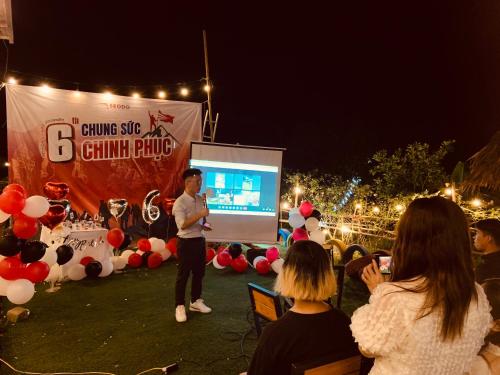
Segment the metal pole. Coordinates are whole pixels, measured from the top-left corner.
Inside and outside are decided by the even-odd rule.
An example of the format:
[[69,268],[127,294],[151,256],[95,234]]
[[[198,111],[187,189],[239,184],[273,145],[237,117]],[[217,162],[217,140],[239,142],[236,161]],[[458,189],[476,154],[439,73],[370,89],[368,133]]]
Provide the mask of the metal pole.
[[211,96],[211,90],[209,74],[208,55],[208,50],[206,32],[207,31],[203,30],[204,52],[205,62],[206,78],[205,76],[207,91],[207,99],[209,119],[210,131],[210,138],[211,142],[214,142],[214,132],[212,119]]

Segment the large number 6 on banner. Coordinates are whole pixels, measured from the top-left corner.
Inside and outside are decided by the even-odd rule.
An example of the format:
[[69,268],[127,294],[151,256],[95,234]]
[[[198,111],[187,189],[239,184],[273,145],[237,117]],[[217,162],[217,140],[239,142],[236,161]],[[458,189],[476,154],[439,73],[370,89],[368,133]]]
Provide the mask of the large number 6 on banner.
[[53,124],[48,126],[46,130],[47,134],[48,154],[49,160],[52,162],[64,162],[73,160],[75,151],[74,152],[73,133],[73,127],[69,124]]

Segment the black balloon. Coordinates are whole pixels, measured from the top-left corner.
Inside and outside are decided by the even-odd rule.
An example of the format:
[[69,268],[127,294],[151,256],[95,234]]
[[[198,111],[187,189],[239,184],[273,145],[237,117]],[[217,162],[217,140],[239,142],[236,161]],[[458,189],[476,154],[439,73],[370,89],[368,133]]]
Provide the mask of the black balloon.
[[102,271],[102,264],[98,261],[93,261],[89,262],[85,267],[85,271],[86,275],[90,278],[97,278]]
[[132,241],[132,236],[126,233],[124,235],[124,240],[120,247],[119,246],[119,250],[123,250],[127,248],[131,243]]
[[233,259],[237,258],[238,257],[242,254],[242,249],[241,244],[237,243],[231,243],[228,249],[229,253]]
[[18,238],[13,235],[8,235],[0,239],[0,255],[8,257],[17,255],[21,250],[22,246],[24,245],[24,241],[19,240]]
[[31,263],[40,260],[45,254],[47,246],[46,244],[40,241],[29,241],[23,246],[21,250],[21,254],[20,258],[23,263]]
[[320,222],[321,220],[322,214],[316,209],[315,208],[309,217],[313,217],[319,220]]
[[68,245],[61,245],[56,249],[57,257],[57,262],[59,265],[63,265],[70,261],[72,259],[73,255],[74,252],[72,247]]
[[147,251],[146,253],[145,251],[143,255],[142,253],[142,257],[143,263],[141,264],[145,264],[147,265],[148,258],[150,257],[153,252],[151,251]]

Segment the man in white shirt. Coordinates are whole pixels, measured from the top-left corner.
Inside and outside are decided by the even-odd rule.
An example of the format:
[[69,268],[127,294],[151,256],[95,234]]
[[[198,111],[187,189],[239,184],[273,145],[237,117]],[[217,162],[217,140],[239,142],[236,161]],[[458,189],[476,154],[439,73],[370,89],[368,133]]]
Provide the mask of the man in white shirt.
[[209,313],[212,311],[210,307],[206,306],[201,298],[202,286],[202,281],[205,271],[205,260],[206,256],[205,243],[205,239],[202,230],[211,230],[203,225],[205,218],[209,215],[209,211],[202,197],[198,194],[202,186],[201,170],[191,168],[184,171],[182,176],[184,180],[185,189],[183,194],[175,201],[172,211],[178,228],[177,241],[177,253],[179,260],[175,291],[175,296],[176,310],[175,315],[177,322],[185,322],[187,319],[185,308],[185,292],[186,286],[190,273],[192,273],[191,294],[191,301],[189,306],[189,310],[204,313]]

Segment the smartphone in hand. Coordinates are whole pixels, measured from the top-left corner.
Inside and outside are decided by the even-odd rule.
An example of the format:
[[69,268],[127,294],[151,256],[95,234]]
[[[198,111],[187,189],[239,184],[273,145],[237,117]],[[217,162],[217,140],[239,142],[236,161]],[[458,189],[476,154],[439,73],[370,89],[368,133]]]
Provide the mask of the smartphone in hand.
[[391,270],[392,256],[376,255],[375,258],[380,271],[383,274],[391,274]]

